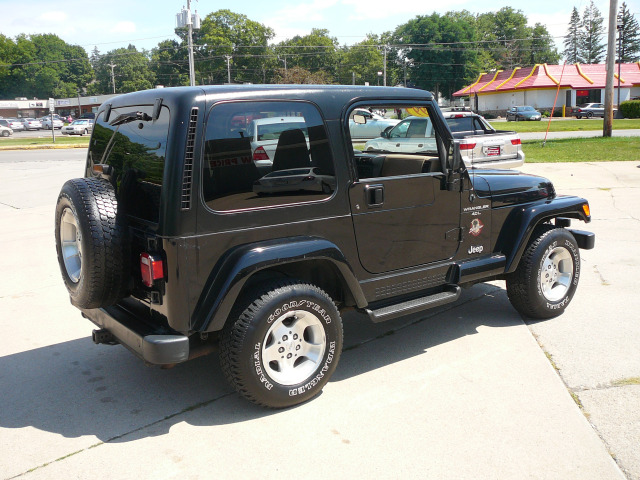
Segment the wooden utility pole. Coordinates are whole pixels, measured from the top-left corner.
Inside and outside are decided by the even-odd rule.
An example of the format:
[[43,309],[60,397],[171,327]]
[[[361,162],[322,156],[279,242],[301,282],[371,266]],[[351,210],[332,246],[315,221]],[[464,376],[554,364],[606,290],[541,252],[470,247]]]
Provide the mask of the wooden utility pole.
[[613,109],[613,99],[615,59],[615,51],[617,24],[617,0],[610,0],[610,7],[608,33],[606,69],[605,108],[605,113],[603,127],[603,137],[611,137],[612,133]]

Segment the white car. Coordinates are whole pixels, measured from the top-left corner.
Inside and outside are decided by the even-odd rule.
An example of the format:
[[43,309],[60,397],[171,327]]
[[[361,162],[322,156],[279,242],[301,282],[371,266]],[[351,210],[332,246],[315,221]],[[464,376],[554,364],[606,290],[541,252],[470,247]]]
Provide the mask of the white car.
[[[52,122],[50,117],[43,117],[40,121],[42,125],[43,128],[50,130],[52,127]],[[64,123],[59,119],[55,117],[53,119],[53,127],[56,129],[61,129],[64,125]]]
[[251,141],[252,158],[255,164],[259,166],[272,166],[273,160],[280,135],[284,130],[298,129],[302,130],[309,144],[305,121],[303,117],[270,117],[252,120],[247,129],[247,135]]
[[11,136],[13,134],[13,130],[10,128],[0,125],[0,136],[5,137]]
[[93,127],[93,121],[89,119],[80,119],[73,121],[70,125],[65,126],[61,129],[61,133],[67,135],[81,135],[87,134],[91,132]]
[[388,131],[382,131],[380,136],[366,142],[364,150],[369,151],[376,150],[395,153],[407,153],[430,152],[437,151],[437,148],[432,123],[428,117],[421,117],[411,116],[403,120]]
[[22,120],[25,130],[38,130],[42,129],[42,125],[41,122],[33,118],[24,118]]
[[25,130],[24,124],[19,120],[15,118],[9,118],[5,120],[9,123],[6,125],[14,131],[21,131]]
[[[350,136],[355,139],[362,138],[375,138],[380,137],[382,132],[389,127],[393,127],[401,121],[397,119],[389,119],[377,113],[364,109],[355,109],[350,116],[349,123]],[[356,114],[365,119],[365,123],[362,123],[362,121],[356,122],[352,119]]]

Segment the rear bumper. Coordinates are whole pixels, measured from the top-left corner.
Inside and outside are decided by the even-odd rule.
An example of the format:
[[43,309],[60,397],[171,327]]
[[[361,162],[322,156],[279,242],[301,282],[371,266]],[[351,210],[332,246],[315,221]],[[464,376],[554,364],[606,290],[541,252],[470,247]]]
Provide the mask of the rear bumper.
[[189,337],[167,329],[154,328],[141,320],[130,308],[120,305],[94,309],[81,309],[83,316],[99,327],[108,331],[120,343],[147,363],[155,365],[170,365],[183,362],[189,359]]

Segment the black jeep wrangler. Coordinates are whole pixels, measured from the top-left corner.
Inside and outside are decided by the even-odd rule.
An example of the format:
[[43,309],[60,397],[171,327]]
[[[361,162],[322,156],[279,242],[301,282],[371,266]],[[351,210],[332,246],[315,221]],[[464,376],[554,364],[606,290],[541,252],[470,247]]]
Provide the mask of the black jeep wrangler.
[[[67,181],[60,192],[55,216],[57,256],[72,303],[99,328],[93,335],[95,343],[122,344],[146,362],[167,367],[219,348],[222,370],[239,393],[258,404],[279,408],[303,402],[320,392],[337,366],[343,343],[341,312],[353,308],[378,322],[455,301],[465,285],[504,278],[511,304],[525,317],[548,318],[561,314],[575,293],[580,273],[579,248],[594,248],[592,233],[568,229],[572,219],[590,222],[589,202],[581,198],[557,195],[550,180],[509,170],[485,170],[463,165],[459,148],[431,94],[413,89],[372,87],[251,85],[192,87],[145,91],[118,96],[99,108],[90,143],[84,177]],[[430,130],[400,132],[391,151],[363,151],[364,143],[351,142],[350,127],[368,122],[353,109],[383,111],[390,122],[412,115],[429,117],[431,122],[410,122]]]

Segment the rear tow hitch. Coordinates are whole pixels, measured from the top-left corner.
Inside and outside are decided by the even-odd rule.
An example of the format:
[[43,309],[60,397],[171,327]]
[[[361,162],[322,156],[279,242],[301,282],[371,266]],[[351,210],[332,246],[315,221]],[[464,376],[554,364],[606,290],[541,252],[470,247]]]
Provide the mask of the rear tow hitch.
[[97,330],[92,330],[92,339],[95,344],[99,344],[116,345],[119,343],[113,335],[112,333],[105,329],[101,329]]

